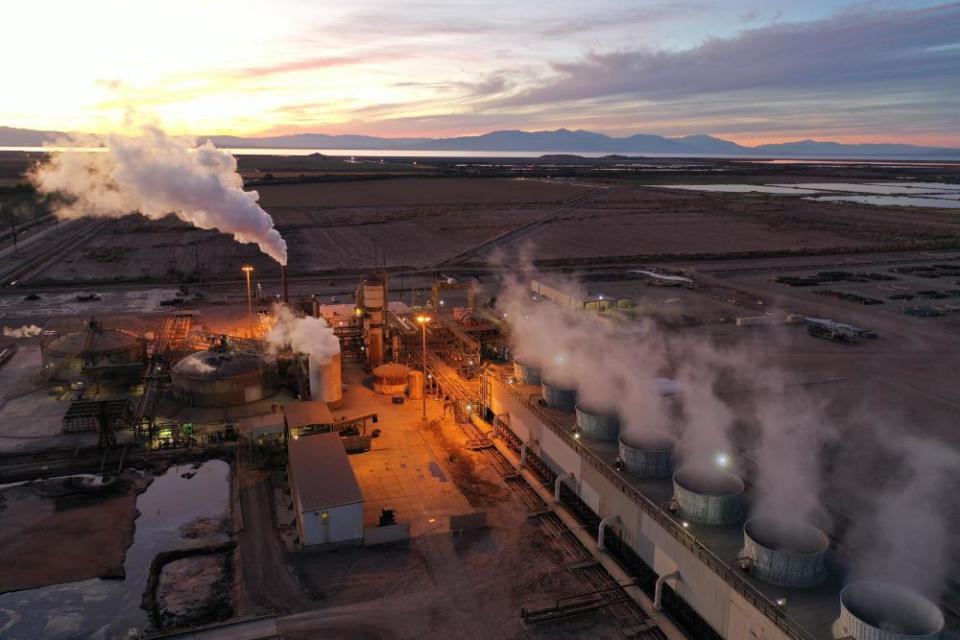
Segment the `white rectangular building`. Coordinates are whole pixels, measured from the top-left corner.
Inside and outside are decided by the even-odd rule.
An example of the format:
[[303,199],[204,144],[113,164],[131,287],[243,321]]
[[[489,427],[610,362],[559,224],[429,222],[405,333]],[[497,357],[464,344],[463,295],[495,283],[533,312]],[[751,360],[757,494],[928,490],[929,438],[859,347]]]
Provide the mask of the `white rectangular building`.
[[302,545],[306,546],[337,543],[363,543],[363,496],[339,435],[335,433],[322,433],[293,438],[288,441],[289,475],[299,536]]

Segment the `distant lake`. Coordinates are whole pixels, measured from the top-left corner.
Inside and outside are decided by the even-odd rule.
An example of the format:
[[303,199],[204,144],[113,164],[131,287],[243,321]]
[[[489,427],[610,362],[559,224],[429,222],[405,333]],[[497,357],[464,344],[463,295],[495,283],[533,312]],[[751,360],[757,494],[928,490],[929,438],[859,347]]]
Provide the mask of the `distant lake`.
[[[717,154],[701,154],[647,153],[632,155],[608,152],[548,151],[529,150],[525,151],[504,151],[488,150],[480,151],[373,149],[268,148],[223,148],[235,155],[307,156],[316,153],[336,157],[351,157],[371,159],[391,158],[488,159],[513,159],[536,158],[546,155],[572,155],[587,158],[600,158],[613,155],[622,155],[625,159],[662,158],[685,158],[724,159],[736,161],[768,163],[833,164],[880,164],[894,166],[939,166],[960,167],[960,158],[952,158],[917,156],[878,156],[864,159],[853,156],[825,156],[742,154],[737,155]],[[0,152],[6,151],[37,152],[62,151],[67,149],[62,147],[0,147]],[[102,148],[69,147],[69,149],[94,152],[102,151]]]

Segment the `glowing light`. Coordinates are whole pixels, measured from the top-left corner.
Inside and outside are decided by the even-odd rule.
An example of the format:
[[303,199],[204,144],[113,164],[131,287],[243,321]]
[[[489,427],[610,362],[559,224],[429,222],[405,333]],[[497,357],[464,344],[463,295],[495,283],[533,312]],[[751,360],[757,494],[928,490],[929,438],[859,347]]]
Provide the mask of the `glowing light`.
[[729,456],[724,453],[720,453],[716,455],[715,460],[716,465],[721,468],[726,468],[729,464]]
[[685,529],[689,528],[689,522],[685,521],[682,522],[682,527]]
[[424,315],[420,315],[416,316],[416,321],[421,324],[425,324],[431,321],[431,317]]
[[778,598],[776,601],[777,606],[782,607],[783,607],[787,604],[786,598]]
[[241,268],[242,271],[246,273],[250,273],[254,271],[254,267],[252,265],[246,264],[248,265],[243,265]]
[[580,434],[579,432],[575,432],[574,434],[574,438],[579,440],[580,438]]

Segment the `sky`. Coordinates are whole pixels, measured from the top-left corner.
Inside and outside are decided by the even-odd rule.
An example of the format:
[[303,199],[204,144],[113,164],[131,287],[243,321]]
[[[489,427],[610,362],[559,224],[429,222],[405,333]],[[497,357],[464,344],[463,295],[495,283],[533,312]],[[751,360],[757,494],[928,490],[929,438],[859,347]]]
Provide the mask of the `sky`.
[[0,125],[60,131],[123,132],[137,117],[155,119],[176,134],[262,135],[314,132],[404,137],[470,135],[501,129],[586,129],[618,136],[644,132],[665,135],[709,134],[746,144],[812,139],[848,142],[894,142],[960,147],[960,2],[927,1],[757,0],[553,0],[549,2],[488,1],[324,0],[33,0],[0,4],[4,25],[0,48],[7,63],[0,102]]

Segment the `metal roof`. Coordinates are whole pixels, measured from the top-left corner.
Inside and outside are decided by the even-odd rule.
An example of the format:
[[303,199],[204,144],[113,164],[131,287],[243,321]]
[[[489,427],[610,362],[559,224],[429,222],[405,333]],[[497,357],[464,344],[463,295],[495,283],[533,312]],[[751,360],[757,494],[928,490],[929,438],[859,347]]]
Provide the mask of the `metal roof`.
[[333,424],[334,420],[333,416],[326,402],[318,401],[294,401],[283,404],[287,427],[292,429],[300,427],[316,425],[329,425]]
[[327,433],[306,436],[288,440],[289,467],[293,490],[298,494],[300,508],[304,511],[313,511],[362,502],[363,496],[339,435],[335,433]]

